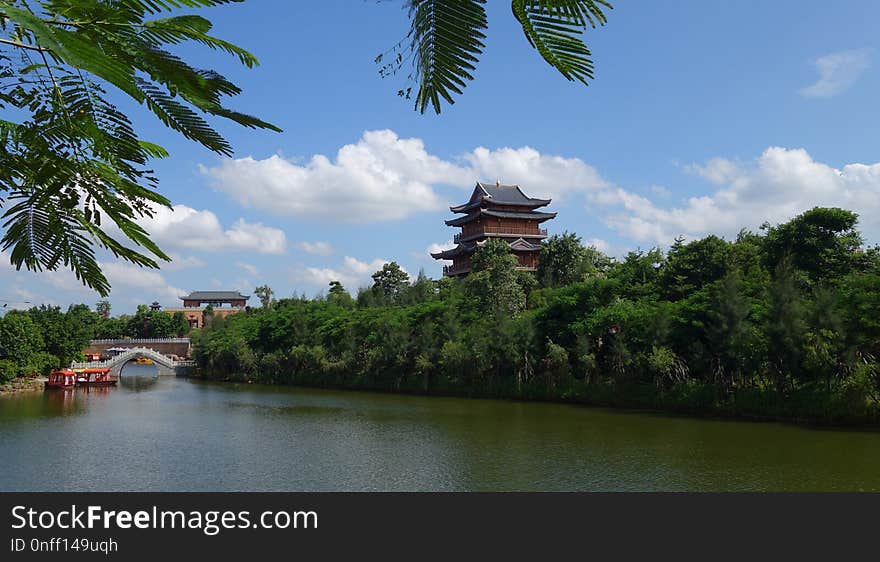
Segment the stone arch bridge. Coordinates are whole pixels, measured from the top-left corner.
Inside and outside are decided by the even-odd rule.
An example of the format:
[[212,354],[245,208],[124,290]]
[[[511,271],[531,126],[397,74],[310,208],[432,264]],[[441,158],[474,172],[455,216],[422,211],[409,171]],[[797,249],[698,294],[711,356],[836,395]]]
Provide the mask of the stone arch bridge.
[[119,376],[125,364],[140,357],[148,358],[156,365],[159,375],[186,375],[192,367],[196,365],[195,361],[189,360],[174,360],[163,354],[150,348],[142,347],[132,347],[105,361],[81,362],[73,362],[70,367],[74,369],[87,368],[109,368],[112,375]]
[[176,355],[180,357],[189,357],[191,350],[191,342],[189,338],[140,338],[138,339],[99,339],[91,340],[89,344],[81,351],[85,354],[104,354],[111,348],[116,348],[147,347],[166,355]]

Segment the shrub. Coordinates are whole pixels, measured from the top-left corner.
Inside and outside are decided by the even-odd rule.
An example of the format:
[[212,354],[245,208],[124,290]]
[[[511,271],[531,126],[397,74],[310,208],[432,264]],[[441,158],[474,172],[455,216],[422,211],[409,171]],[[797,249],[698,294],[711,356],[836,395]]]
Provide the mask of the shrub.
[[546,353],[542,362],[542,366],[550,388],[555,388],[558,383],[569,376],[571,371],[569,362],[568,353],[565,348],[548,339],[546,349]]
[[10,360],[4,360],[0,359],[0,382],[5,382],[14,378],[20,374],[21,370],[18,365],[14,362]]
[[45,352],[40,352],[31,356],[26,372],[36,372],[42,375],[47,376],[52,371],[60,367],[60,362],[59,358],[52,354]]
[[834,390],[832,401],[835,414],[841,415],[848,418],[860,418],[865,416],[870,405],[878,401],[878,365],[871,363],[860,363],[851,374],[842,380]]

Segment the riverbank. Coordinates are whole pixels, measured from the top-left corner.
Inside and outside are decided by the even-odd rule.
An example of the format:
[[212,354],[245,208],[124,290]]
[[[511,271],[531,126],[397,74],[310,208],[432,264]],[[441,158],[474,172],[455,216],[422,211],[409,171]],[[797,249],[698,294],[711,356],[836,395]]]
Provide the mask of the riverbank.
[[4,396],[28,392],[40,391],[44,389],[44,384],[47,379],[43,377],[17,377],[0,385],[0,396]]
[[690,381],[665,389],[645,384],[589,383],[574,379],[564,380],[551,386],[539,380],[518,384],[508,378],[484,381],[478,384],[467,384],[442,378],[402,377],[387,379],[339,374],[305,374],[287,375],[276,381],[269,377],[257,380],[239,376],[212,377],[198,370],[192,377],[216,382],[253,383],[287,386],[427,396],[509,400],[528,402],[549,402],[636,411],[646,411],[705,419],[725,419],[762,422],[779,422],[822,427],[851,427],[880,428],[880,404],[864,400],[860,392],[827,392],[814,388],[799,388],[782,397],[772,388],[746,388],[733,391],[712,385]]

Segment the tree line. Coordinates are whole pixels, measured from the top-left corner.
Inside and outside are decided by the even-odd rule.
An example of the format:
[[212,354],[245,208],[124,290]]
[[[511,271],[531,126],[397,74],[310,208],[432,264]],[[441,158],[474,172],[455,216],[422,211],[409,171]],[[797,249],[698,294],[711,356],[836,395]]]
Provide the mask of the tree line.
[[265,299],[264,306],[214,321],[194,337],[194,352],[204,378],[428,393],[561,400],[598,404],[657,408],[697,413],[834,422],[877,422],[880,393],[880,249],[865,247],[854,212],[836,208],[815,208],[781,225],[763,225],[759,232],[743,230],[732,242],[713,235],[687,242],[678,239],[668,250],[633,251],[617,260],[583,244],[576,234],[557,235],[545,240],[537,273],[521,272],[505,243],[489,240],[474,256],[472,273],[463,279],[431,280],[422,273],[411,282],[395,262],[373,274],[373,284],[351,295],[337,280],[318,298]]
[[51,370],[66,366],[72,362],[85,359],[82,352],[92,339],[151,338],[182,336],[187,335],[190,327],[182,312],[171,314],[152,310],[145,305],[140,305],[134,315],[110,316],[110,305],[108,301],[99,301],[93,310],[86,304],[70,305],[66,311],[57,306],[43,305],[22,311],[12,310],[0,319],[0,383],[18,376],[33,374],[48,374]]

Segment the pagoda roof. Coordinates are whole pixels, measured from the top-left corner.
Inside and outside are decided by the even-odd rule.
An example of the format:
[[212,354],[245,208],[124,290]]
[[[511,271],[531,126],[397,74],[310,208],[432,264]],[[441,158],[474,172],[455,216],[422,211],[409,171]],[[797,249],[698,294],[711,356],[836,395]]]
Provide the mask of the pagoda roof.
[[474,252],[476,248],[476,243],[470,242],[472,243],[460,243],[454,248],[435,253],[429,254],[435,259],[443,259],[448,260],[463,255],[468,255]]
[[532,211],[501,211],[490,209],[479,209],[474,212],[464,216],[445,221],[448,226],[460,226],[468,223],[482,216],[505,218],[535,220],[539,223],[556,217],[558,213],[551,213]]
[[[459,256],[473,254],[477,248],[485,244],[487,240],[483,240],[478,242],[472,242],[460,243],[454,248],[436,253],[430,253],[434,259],[443,259],[448,260]],[[536,244],[528,241],[522,238],[507,242],[510,249],[515,252],[538,251],[542,248],[541,244]]]
[[195,291],[186,296],[178,297],[183,300],[212,301],[241,300],[246,300],[251,297],[248,295],[243,295],[238,291]]
[[548,205],[552,199],[531,198],[524,193],[518,185],[503,185],[499,183],[491,184],[478,182],[468,202],[464,204],[450,207],[450,211],[463,213],[481,206],[485,203],[495,205],[520,206],[531,208],[536,208]]

